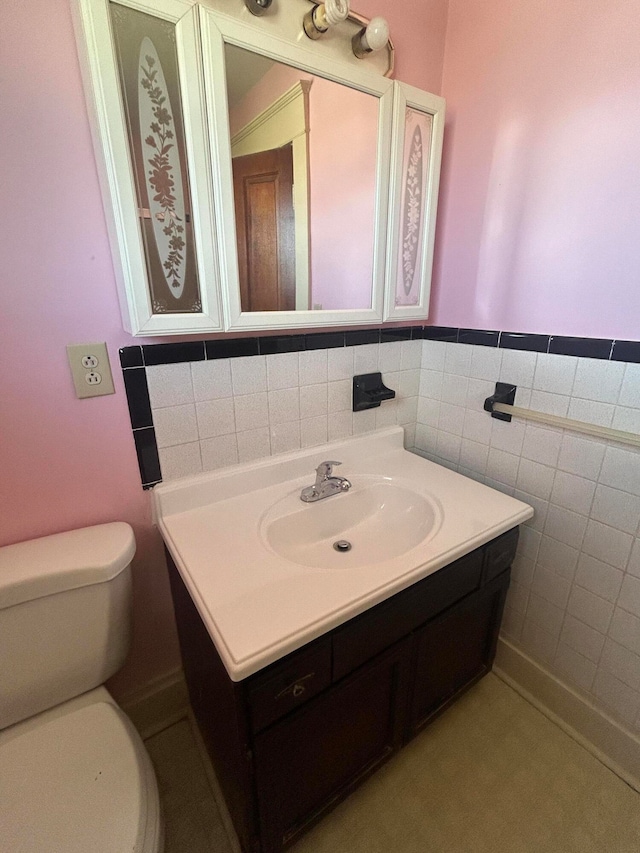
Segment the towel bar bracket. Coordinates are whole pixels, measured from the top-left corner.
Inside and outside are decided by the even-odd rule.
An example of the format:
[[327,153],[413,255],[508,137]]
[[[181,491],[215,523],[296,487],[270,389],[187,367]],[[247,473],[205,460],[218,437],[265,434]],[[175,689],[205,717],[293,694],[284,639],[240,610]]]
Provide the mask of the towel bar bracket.
[[495,386],[495,391],[493,395],[485,399],[484,404],[484,410],[490,412],[492,417],[498,419],[509,422],[512,420],[512,415],[494,410],[494,404],[499,403],[510,405],[514,405],[517,386],[507,383],[497,382]]

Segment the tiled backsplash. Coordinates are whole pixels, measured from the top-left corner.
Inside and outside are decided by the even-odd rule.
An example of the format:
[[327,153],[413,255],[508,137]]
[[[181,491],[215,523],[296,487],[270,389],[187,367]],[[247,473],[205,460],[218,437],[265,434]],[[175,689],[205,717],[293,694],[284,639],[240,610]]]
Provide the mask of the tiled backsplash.
[[[498,380],[517,385],[516,405],[628,431],[640,433],[640,343],[428,327],[420,328],[210,341],[125,348],[121,356],[143,482],[147,484],[315,444],[396,423],[404,425],[407,448],[533,505],[536,515],[522,530],[503,627],[504,633],[521,649],[640,734],[640,450],[562,430],[515,420],[509,423],[492,418],[482,407]],[[352,375],[378,370],[398,396],[375,410],[351,412]]]
[[640,728],[640,450],[570,432],[516,420],[509,423],[490,418],[482,409],[484,399],[492,394],[497,380],[517,385],[515,405],[633,432],[640,433],[640,364],[437,341],[424,341],[415,449],[431,459],[521,499],[534,507],[536,516],[523,528],[502,630],[518,647],[586,694],[596,706],[604,707],[638,734]]
[[[143,487],[148,488],[182,469],[167,461],[162,472],[147,384],[147,369],[158,366],[245,357],[282,355],[287,354],[424,340],[479,346],[491,349],[580,356],[591,362],[595,359],[616,362],[640,363],[640,342],[581,338],[432,326],[376,328],[338,332],[223,339],[125,347],[119,351],[123,370]],[[295,427],[280,427],[269,441],[269,452],[278,452],[282,446],[296,446]],[[352,430],[360,431],[377,422],[369,413],[351,422]],[[404,402],[399,414],[410,443],[413,439],[412,422],[403,423],[409,408],[414,403]],[[233,458],[232,441],[219,439],[220,453],[226,444],[225,458]],[[195,465],[195,446],[188,452],[182,451],[187,467]],[[211,454],[200,448],[201,462],[204,466],[215,460],[216,453]],[[333,430],[342,420],[342,435],[347,434],[346,416],[331,418]],[[304,436],[300,426],[300,442],[314,442],[309,432]],[[302,415],[297,420],[310,420],[311,415],[306,415],[301,394]],[[319,422],[306,427],[324,433]],[[260,452],[267,452],[267,443],[263,436]],[[502,356],[498,353],[486,357],[489,361]],[[575,410],[576,417],[582,416],[579,404]],[[238,459],[242,455],[237,441]],[[370,355],[363,360],[373,363]],[[180,451],[174,451],[172,456],[179,456]],[[306,385],[304,376],[299,384]],[[394,406],[385,405],[387,411]]]
[[[422,340],[389,343],[191,362],[147,367],[148,388],[163,479],[170,479],[299,448],[322,444],[354,434],[397,423],[408,426],[408,440],[412,447],[417,412]],[[376,409],[352,413],[352,378],[354,374],[371,372],[381,370],[387,383],[398,392],[396,398]]]
[[[383,423],[406,423],[408,439],[413,440],[423,327],[406,327],[295,335],[255,337],[134,346],[119,350],[143,488],[148,488],[163,480],[239,461],[317,443],[371,429]],[[346,368],[356,373],[380,370],[404,375],[394,378],[398,399],[385,405],[384,413],[362,412],[354,419],[345,398]],[[245,377],[257,370],[253,386]],[[157,415],[158,410],[173,408],[177,411]],[[178,406],[196,406],[179,411]],[[227,403],[212,403],[227,398]],[[220,414],[226,405],[227,416]],[[180,418],[185,431],[180,433]]]

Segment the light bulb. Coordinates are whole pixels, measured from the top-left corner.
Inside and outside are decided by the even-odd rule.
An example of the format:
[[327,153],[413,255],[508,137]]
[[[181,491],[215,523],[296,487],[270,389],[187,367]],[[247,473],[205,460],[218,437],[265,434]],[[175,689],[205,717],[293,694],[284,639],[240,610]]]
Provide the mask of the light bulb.
[[349,4],[348,0],[325,0],[324,6],[325,8],[325,17],[326,21],[329,26],[334,26],[346,19],[349,13]]
[[353,36],[352,43],[353,52],[357,58],[362,58],[367,54],[373,51],[381,49],[387,45],[389,38],[389,30],[388,25],[385,19],[381,17],[374,17],[368,24],[368,25]]
[[325,0],[325,2],[314,6],[303,18],[303,27],[305,32],[308,37],[315,40],[332,26],[339,24],[347,18],[349,13],[349,0]]
[[382,17],[374,17],[366,27],[364,35],[369,51],[375,51],[381,49],[388,43],[389,35],[389,28],[386,20]]

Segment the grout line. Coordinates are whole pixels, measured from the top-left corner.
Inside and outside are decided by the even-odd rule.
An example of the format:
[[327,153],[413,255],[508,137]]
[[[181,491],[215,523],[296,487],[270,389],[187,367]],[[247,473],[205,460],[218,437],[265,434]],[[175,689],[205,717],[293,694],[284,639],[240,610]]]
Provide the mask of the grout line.
[[184,710],[179,712],[157,730],[154,730],[153,733],[143,738],[145,744],[149,741],[158,736],[182,722],[183,720],[188,722],[188,710]]

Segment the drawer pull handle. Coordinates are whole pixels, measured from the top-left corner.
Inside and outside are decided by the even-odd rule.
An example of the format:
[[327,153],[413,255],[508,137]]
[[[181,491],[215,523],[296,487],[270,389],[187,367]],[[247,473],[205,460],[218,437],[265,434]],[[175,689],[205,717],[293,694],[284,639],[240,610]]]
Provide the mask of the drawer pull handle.
[[295,698],[299,698],[306,690],[306,686],[304,683],[315,676],[315,672],[311,672],[286,687],[277,694],[275,698],[279,699],[290,694]]

